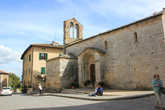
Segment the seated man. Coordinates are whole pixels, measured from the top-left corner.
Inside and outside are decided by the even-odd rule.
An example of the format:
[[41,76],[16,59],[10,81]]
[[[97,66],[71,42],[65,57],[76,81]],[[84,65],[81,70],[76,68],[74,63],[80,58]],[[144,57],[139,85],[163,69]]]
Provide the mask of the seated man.
[[95,95],[99,96],[102,96],[103,94],[103,87],[102,89],[101,85],[98,84],[96,88],[94,93],[89,94],[89,96],[97,96]]
[[102,96],[103,94],[103,88],[100,86],[97,90],[96,95],[98,96]]

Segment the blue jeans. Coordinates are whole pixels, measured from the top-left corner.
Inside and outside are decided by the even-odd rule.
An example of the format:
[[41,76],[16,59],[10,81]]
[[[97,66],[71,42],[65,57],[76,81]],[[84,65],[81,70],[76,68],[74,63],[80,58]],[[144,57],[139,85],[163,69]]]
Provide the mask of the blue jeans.
[[156,102],[156,106],[160,107],[164,107],[163,106],[161,98],[161,93],[159,92],[155,92]]

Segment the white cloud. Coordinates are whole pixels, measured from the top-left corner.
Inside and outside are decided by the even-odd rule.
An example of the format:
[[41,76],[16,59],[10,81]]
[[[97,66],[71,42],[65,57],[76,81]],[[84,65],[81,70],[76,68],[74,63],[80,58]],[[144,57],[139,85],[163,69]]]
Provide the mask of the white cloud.
[[[62,36],[63,30],[63,25],[61,25],[63,21],[64,20],[69,19],[73,17],[79,18],[81,22],[84,26],[84,30],[85,36],[87,36],[92,35],[87,33],[97,34],[97,32],[102,32],[103,29],[107,29],[104,25],[106,24],[98,25],[94,23],[90,25],[90,21],[94,21],[97,23],[99,21],[95,21],[95,18],[96,17],[90,18],[94,11],[98,17],[98,15],[102,16],[99,19],[102,17],[108,21],[111,21],[111,15],[114,14],[119,18],[126,18],[135,20],[152,14],[153,12],[162,10],[163,7],[165,7],[165,1],[163,0],[114,0],[116,1],[110,0],[87,0],[79,1],[69,0],[69,2],[66,0],[56,0],[62,4],[62,8],[54,9],[48,9],[50,10],[46,12],[44,11],[39,12],[33,11],[28,11],[24,13],[10,12],[11,17],[16,18],[12,20],[6,19],[0,21],[0,34],[6,34],[4,35],[12,34],[32,37],[39,38],[43,40],[51,40],[55,38],[56,37],[60,37],[59,39],[60,41]],[[93,27],[90,29],[88,28]]]
[[7,64],[11,62],[15,62],[13,61],[19,62],[20,60],[19,61],[20,57],[20,54],[19,53],[14,51],[10,48],[6,47],[2,45],[0,45],[0,64]]
[[154,12],[157,11],[161,11],[164,6],[165,8],[165,1],[163,0],[132,0],[114,0],[116,1],[108,0],[99,0],[94,2],[92,1],[85,1],[87,2],[89,7],[94,11],[103,16],[106,17],[110,16],[112,14],[117,14],[117,16],[126,17],[137,18],[146,16],[150,15]]
[[[41,25],[43,24],[36,24],[25,22],[18,21],[20,22],[12,21],[4,21],[0,23],[1,24],[0,27],[0,34],[10,35],[14,34],[12,35],[25,35],[31,37],[36,37],[46,40],[44,39],[48,39],[47,37],[51,38],[54,37],[54,32],[55,32],[53,28],[44,26]],[[34,36],[31,36],[32,35]]]
[[[19,49],[28,42],[33,43],[34,40],[38,42],[35,43],[40,43],[40,41],[50,41],[55,39],[56,41],[61,42],[63,41],[63,21],[71,18],[76,17],[84,27],[83,33],[84,37],[88,37],[107,30],[118,25],[123,24],[130,22],[132,22],[128,20],[136,20],[150,15],[156,11],[161,11],[164,6],[165,8],[165,0],[57,0],[60,6],[56,6],[55,1],[50,3],[55,5],[47,9],[45,6],[50,4],[41,4],[39,9],[32,7],[32,9],[24,10],[24,8],[21,10],[15,10],[1,9],[0,12],[0,40],[1,42],[6,41],[4,45],[0,45],[0,66],[6,68],[6,70],[15,71],[17,73],[21,73],[20,65],[21,65],[20,61],[20,57],[21,53],[15,51],[5,46],[6,44],[14,49]],[[12,42],[15,42],[19,44],[17,47],[11,46],[16,44]],[[12,68],[7,64],[13,64]],[[4,35],[8,37],[1,39]],[[10,44],[8,39],[9,38],[11,40]],[[19,37],[23,37],[20,41]],[[120,23],[111,22],[117,20],[115,21]]]

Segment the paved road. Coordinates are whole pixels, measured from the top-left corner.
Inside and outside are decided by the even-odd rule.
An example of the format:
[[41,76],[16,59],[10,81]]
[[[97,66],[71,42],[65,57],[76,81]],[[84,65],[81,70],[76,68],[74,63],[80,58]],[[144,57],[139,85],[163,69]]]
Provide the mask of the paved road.
[[[0,110],[157,110],[153,108],[154,104],[154,97],[152,96],[144,98],[135,99],[129,100],[120,100],[104,102],[94,101],[80,100],[67,98],[51,96],[32,96],[18,95],[14,95],[12,96],[0,96]],[[162,98],[165,99],[165,97]]]

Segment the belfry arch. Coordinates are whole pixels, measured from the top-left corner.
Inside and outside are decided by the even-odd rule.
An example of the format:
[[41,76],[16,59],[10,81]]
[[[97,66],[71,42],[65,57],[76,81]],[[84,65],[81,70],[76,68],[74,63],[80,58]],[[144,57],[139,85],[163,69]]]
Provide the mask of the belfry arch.
[[79,37],[79,25],[77,24],[72,23],[74,22],[70,22],[70,31],[69,29],[70,35],[69,34],[70,38],[74,38],[78,39]]
[[74,18],[72,18],[72,19],[64,21],[64,44],[68,44],[73,42],[77,40],[82,40],[82,34],[83,26]]

